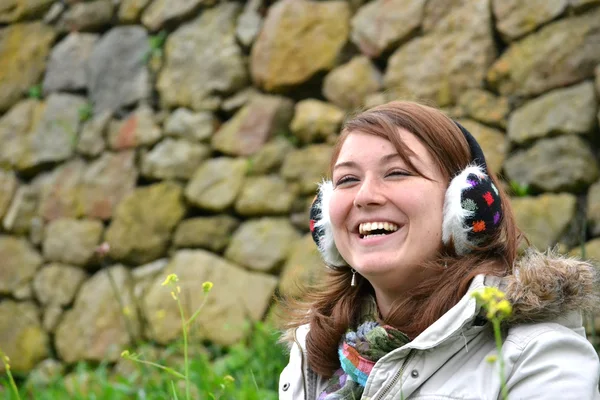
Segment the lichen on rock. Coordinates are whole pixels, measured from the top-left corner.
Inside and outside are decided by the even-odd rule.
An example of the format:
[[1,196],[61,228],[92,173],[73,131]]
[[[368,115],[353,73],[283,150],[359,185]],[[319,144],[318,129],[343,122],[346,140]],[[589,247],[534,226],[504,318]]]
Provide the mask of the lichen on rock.
[[320,71],[327,71],[334,67],[337,59],[348,38],[350,29],[350,11],[347,3],[342,1],[331,1],[325,2],[284,0],[277,3],[270,8],[260,33],[252,49],[250,67],[253,80],[256,85],[269,92],[280,92],[303,83],[307,81]]
[[247,81],[247,73],[244,67],[241,50],[235,40],[235,23],[240,7],[234,3],[223,2],[216,7],[205,10],[196,19],[184,24],[168,37],[165,48],[165,64],[158,78],[157,88],[165,105],[169,107],[188,107],[194,110],[217,110],[223,96],[243,87]]
[[110,256],[117,260],[136,265],[146,263],[157,259],[165,254],[172,231],[185,214],[185,206],[183,202],[183,190],[180,185],[170,181],[166,181],[142,188],[138,188],[124,198],[117,208],[114,218],[106,232],[106,240],[110,246]]
[[[50,354],[49,338],[46,332],[42,329],[37,306],[32,302],[17,302],[10,300],[5,300],[0,303],[0,347],[11,360],[10,364],[12,373],[26,373],[33,369],[36,364]],[[0,363],[0,374],[5,372],[4,363]],[[19,319],[14,317],[19,315]]]

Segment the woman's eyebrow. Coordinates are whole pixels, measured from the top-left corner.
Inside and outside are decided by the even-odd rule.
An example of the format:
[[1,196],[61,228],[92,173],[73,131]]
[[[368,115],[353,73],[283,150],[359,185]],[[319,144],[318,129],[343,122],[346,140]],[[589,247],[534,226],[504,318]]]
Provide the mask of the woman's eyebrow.
[[382,157],[382,164],[398,159],[399,159],[404,163],[406,164],[408,162],[412,163],[416,165],[421,163],[421,159],[414,153],[408,155],[408,161],[397,153],[392,153]]
[[[339,168],[346,167],[358,167],[358,163],[357,163],[353,161],[344,161],[346,162],[341,162],[336,164],[333,168],[334,170]],[[391,153],[386,155],[381,158],[381,163],[383,164],[397,158],[401,158],[399,154],[397,153]]]
[[387,162],[396,158],[401,158],[399,154],[397,153],[391,153],[387,155],[382,157],[382,161],[385,162]]
[[352,161],[346,161],[344,162],[338,163],[334,165],[333,170],[344,167],[357,167],[358,165],[356,162]]

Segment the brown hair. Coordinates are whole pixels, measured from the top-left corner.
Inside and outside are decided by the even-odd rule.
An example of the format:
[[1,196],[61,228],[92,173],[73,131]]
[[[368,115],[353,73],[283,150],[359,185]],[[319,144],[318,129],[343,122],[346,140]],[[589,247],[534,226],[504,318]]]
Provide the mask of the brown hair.
[[[488,169],[489,175],[498,189],[501,198],[503,211],[499,231],[486,246],[477,248],[467,255],[457,256],[451,244],[444,247],[437,259],[424,263],[421,268],[433,268],[440,272],[418,283],[406,296],[394,304],[390,313],[382,321],[397,328],[412,338],[416,337],[458,302],[466,292],[472,279],[479,274],[504,276],[511,272],[516,257],[521,234],[516,225],[507,194],[502,189],[492,171]],[[346,121],[332,157],[330,171],[338,158],[342,145],[350,133],[357,132],[372,134],[390,141],[407,164],[415,171],[419,173],[410,160],[411,150],[402,141],[397,129],[402,128],[414,134],[425,146],[434,158],[443,174],[450,180],[473,160],[465,136],[453,121],[439,110],[413,102],[396,101],[367,110]],[[350,287],[351,268],[337,270],[328,270],[320,284],[305,288],[302,295],[296,299],[287,299],[282,303],[286,312],[287,328],[292,329],[307,323],[311,325],[306,342],[309,364],[314,371],[325,377],[331,376],[340,366],[336,350],[344,332],[356,323],[362,299],[374,291],[367,279],[359,279],[358,287]]]

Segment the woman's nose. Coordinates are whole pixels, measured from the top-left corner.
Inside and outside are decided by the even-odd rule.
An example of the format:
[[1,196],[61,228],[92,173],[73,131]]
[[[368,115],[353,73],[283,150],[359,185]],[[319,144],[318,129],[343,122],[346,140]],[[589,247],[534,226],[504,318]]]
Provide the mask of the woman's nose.
[[374,179],[368,178],[363,180],[354,200],[354,205],[359,208],[364,207],[381,205],[385,203],[386,198],[383,192],[381,184]]

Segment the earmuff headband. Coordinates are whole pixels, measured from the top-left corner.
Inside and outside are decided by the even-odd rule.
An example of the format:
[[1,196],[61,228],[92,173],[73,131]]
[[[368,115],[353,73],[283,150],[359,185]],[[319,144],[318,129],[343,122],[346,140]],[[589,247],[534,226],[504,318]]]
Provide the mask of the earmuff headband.
[[490,173],[487,170],[487,165],[483,151],[480,146],[476,140],[468,130],[457,121],[453,121],[459,128],[465,137],[471,152],[472,163],[482,167],[485,169],[486,173]]

